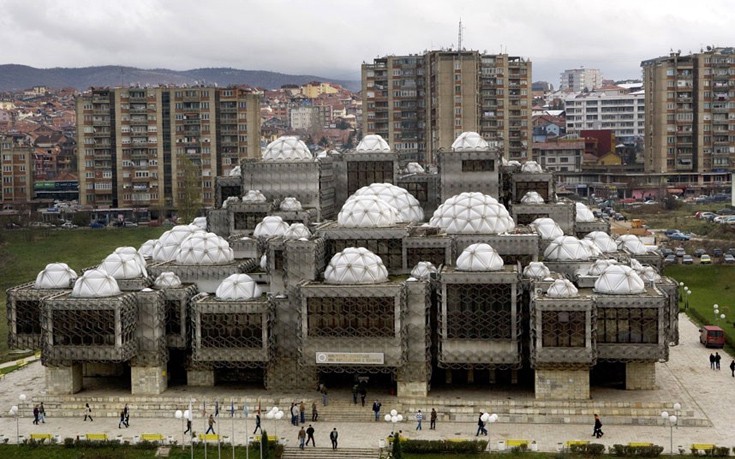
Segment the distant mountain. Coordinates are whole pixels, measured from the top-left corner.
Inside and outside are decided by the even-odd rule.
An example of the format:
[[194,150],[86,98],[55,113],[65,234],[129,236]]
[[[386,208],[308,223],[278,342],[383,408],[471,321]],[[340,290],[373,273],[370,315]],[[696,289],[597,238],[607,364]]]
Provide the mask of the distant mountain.
[[112,66],[101,66],[77,68],[58,68],[40,69],[24,65],[6,64],[0,66],[0,91],[21,90],[41,85],[53,88],[73,87],[83,91],[92,86],[116,86],[136,84],[145,85],[171,84],[175,85],[188,84],[203,84],[224,86],[242,84],[268,89],[276,89],[288,84],[300,85],[312,81],[329,81],[340,85],[352,91],[360,91],[360,81],[352,80],[338,80],[311,75],[291,75],[267,71],[255,71],[230,68],[204,68],[181,71],[165,69],[141,69],[132,67]]

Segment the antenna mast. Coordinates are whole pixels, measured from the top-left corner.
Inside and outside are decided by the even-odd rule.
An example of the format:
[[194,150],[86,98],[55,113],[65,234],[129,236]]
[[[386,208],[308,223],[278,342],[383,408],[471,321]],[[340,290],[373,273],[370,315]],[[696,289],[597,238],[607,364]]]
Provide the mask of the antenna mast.
[[462,24],[461,17],[459,21],[458,34],[458,52],[461,52],[462,50]]

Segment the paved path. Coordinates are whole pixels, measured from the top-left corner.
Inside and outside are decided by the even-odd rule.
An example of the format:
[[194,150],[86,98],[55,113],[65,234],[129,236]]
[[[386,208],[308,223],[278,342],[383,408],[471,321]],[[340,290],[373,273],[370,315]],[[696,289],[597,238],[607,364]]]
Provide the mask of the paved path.
[[[712,427],[681,427],[673,429],[663,426],[604,425],[605,436],[600,441],[607,445],[637,441],[650,441],[665,447],[668,453],[671,433],[675,451],[678,444],[688,449],[691,443],[713,443],[724,446],[735,446],[735,378],[731,377],[729,366],[733,356],[722,353],[722,371],[709,370],[709,351],[699,344],[697,327],[682,315],[680,322],[681,344],[672,348],[669,362],[657,364],[657,391],[627,391],[593,388],[592,395],[595,401],[660,402],[681,403],[684,409],[711,421]],[[80,418],[54,418],[54,412],[49,412],[46,424],[34,426],[29,416],[30,404],[26,403],[19,423],[21,435],[28,435],[32,432],[49,433],[62,437],[74,437],[80,434],[104,432],[113,438],[121,434],[126,440],[142,433],[160,433],[182,442],[181,422],[175,418],[137,418],[132,412],[130,429],[118,429],[118,419],[111,417],[96,417],[93,422],[85,422]],[[570,424],[517,424],[497,423],[489,426],[491,444],[496,448],[498,440],[514,438],[535,440],[542,451],[555,451],[561,441],[579,439],[591,439],[592,419],[588,425]],[[0,434],[14,442],[16,438],[16,419],[7,415],[10,407],[17,404],[19,394],[24,393],[30,398],[44,393],[44,373],[40,362],[34,362],[0,380]],[[328,433],[335,426],[340,433],[340,445],[346,447],[375,447],[391,430],[391,425],[384,422],[342,423],[317,422],[315,426],[317,443],[321,446],[329,444]],[[415,431],[415,422],[406,422],[396,425],[410,438],[432,439],[449,438],[475,438],[476,425],[472,423],[438,423],[437,430],[429,430],[427,420],[422,431]],[[237,444],[245,440],[245,423],[241,417],[233,422],[223,409],[219,417],[216,432],[231,436],[233,427]],[[270,433],[287,438],[291,445],[295,445],[298,428],[291,426],[287,420],[276,421],[264,419],[262,424]],[[195,430],[202,431],[205,427],[203,418],[195,420]],[[453,396],[461,398],[464,392],[460,390],[450,392]],[[252,418],[248,422],[248,431],[252,432],[254,424]],[[477,392],[466,391],[472,398],[477,398]],[[430,407],[431,400],[436,394],[432,393],[426,404]],[[600,412],[601,418],[605,424],[605,412]],[[449,392],[443,391],[441,396],[448,396]],[[530,401],[533,394],[526,394]],[[495,397],[501,394],[491,393]]]

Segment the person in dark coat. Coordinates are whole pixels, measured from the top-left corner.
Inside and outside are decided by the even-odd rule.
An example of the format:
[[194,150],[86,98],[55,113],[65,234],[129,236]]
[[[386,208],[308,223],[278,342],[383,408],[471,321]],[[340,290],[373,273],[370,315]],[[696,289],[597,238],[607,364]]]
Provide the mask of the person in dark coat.
[[731,373],[732,373],[732,377],[735,377],[735,360],[733,360],[730,365]]
[[332,445],[332,449],[337,449],[338,443],[338,433],[336,428],[333,428],[333,431],[329,433],[331,434],[329,435]]
[[594,414],[594,420],[595,418],[594,425],[593,436],[597,438],[601,438],[604,434],[601,429],[602,429],[602,424],[598,414]]

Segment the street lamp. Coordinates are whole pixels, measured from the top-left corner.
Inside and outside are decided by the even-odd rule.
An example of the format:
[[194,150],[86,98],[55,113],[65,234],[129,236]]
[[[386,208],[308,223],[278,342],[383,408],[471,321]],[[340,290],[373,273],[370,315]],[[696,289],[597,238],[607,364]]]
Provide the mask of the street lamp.
[[[277,407],[273,407],[266,415],[267,420],[268,419],[274,419],[279,420],[283,418],[284,414],[284,412]],[[278,438],[277,427],[278,423],[274,424],[276,438]]]
[[14,405],[10,408],[9,414],[15,417],[16,421],[16,444],[20,446],[19,437],[19,411],[18,406]]
[[176,410],[174,415],[176,419],[181,419],[182,429],[182,442],[181,446],[183,450],[184,447],[185,438],[184,435],[184,413],[180,410]]
[[688,310],[689,302],[689,297],[692,293],[692,292],[687,286],[686,290],[685,307],[685,311]]
[[664,426],[668,422],[670,429],[670,456],[673,456],[673,432],[675,425],[678,429],[678,416],[679,412],[680,414],[681,406],[678,402],[673,405],[674,412],[675,414],[664,411],[661,412],[661,416],[664,422]]
[[386,422],[388,422],[392,423],[392,428],[391,435],[394,435],[395,429],[395,424],[398,422],[402,422],[403,420],[403,416],[396,411],[398,410],[392,409],[390,412],[390,414],[386,414],[384,418]]
[[[483,413],[481,416],[481,420],[486,423],[495,423],[498,419],[498,418],[497,414],[493,413],[494,414]],[[491,442],[489,432],[488,435],[488,440],[489,450],[492,451],[492,444]]]

